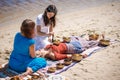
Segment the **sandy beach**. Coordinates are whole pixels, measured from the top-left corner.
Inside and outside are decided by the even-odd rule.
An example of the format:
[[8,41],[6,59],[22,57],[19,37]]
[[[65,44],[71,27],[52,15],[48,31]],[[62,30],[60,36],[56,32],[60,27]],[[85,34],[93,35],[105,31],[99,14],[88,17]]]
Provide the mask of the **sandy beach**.
[[[65,36],[69,36],[73,35],[80,36],[84,34],[88,35],[89,33],[94,32],[98,33],[99,34],[105,34],[105,38],[107,39],[116,40],[117,42],[112,44],[104,49],[96,52],[94,54],[87,58],[83,60],[77,64],[61,74],[67,77],[71,80],[120,80],[120,0],[93,0],[91,2],[88,0],[60,0],[62,1],[54,0],[46,1],[39,2],[39,0],[30,0],[23,2],[14,2],[14,0],[13,1],[15,5],[8,5],[6,4],[8,3],[3,0],[1,0],[0,3],[0,64],[6,63],[9,59],[10,53],[12,51],[13,45],[14,36],[16,32],[18,32],[22,21],[27,18],[29,18],[35,21],[35,20],[38,15],[39,14],[43,12],[46,6],[50,4],[54,4],[58,7],[57,24],[54,30],[55,34],[55,36],[61,36],[59,37]],[[38,6],[39,7],[41,8],[39,10]]]

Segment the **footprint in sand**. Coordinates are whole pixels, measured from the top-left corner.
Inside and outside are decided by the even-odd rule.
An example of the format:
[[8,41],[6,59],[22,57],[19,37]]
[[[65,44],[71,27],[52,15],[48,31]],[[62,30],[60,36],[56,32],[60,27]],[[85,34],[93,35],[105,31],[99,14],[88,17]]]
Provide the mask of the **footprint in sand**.
[[8,55],[6,58],[5,56],[5,60],[9,60],[9,59]]
[[5,49],[5,54],[10,54],[11,52],[12,51],[6,50]]
[[0,35],[0,38],[4,38],[3,34],[1,37]]

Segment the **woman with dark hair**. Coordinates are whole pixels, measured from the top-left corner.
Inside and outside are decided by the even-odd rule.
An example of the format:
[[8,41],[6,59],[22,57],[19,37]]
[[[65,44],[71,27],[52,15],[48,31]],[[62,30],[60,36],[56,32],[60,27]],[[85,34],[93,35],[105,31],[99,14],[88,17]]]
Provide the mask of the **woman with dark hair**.
[[35,30],[36,30],[35,44],[35,48],[36,50],[44,48],[46,45],[51,43],[53,35],[54,35],[53,28],[54,28],[56,24],[56,20],[57,8],[56,9],[55,5],[50,5],[45,9],[44,14],[42,14],[38,15],[36,22],[37,26]]
[[38,69],[43,68],[46,66],[46,60],[43,58],[37,58],[35,54],[35,51],[34,46],[35,42],[33,38],[35,35],[35,30],[34,32],[35,24],[32,20],[28,19],[26,19],[22,22],[21,29],[20,27],[21,32],[19,32],[15,35],[14,44],[13,50],[10,56],[9,65],[10,68],[20,73],[24,72],[26,72],[22,74],[31,74],[32,72],[36,72]]

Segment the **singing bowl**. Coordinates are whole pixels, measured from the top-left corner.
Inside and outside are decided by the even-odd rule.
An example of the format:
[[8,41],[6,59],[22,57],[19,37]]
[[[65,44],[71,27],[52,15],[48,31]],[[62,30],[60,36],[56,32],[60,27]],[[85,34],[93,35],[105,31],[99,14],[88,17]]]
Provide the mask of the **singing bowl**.
[[99,45],[102,46],[109,46],[110,44],[110,42],[111,41],[102,39],[99,41]]
[[89,36],[89,40],[98,40],[99,36],[99,34],[95,34],[97,33],[93,34],[90,34]]
[[64,61],[64,65],[67,66],[71,64],[72,63],[72,59],[70,58],[66,58]]
[[73,54],[72,56],[72,60],[77,62],[81,60],[82,60],[83,56],[79,54]]
[[37,79],[41,77],[38,75],[32,75],[32,79]]
[[26,80],[33,80],[35,79],[29,78]]
[[21,80],[19,76],[15,76],[10,79],[11,80]]
[[60,40],[58,39],[54,39],[53,42],[54,45],[59,45],[60,44]]
[[71,41],[70,37],[63,37],[63,42],[69,43]]
[[57,63],[56,66],[57,69],[61,69],[64,68],[64,64],[62,63]]
[[47,71],[49,73],[54,73],[56,71],[56,67],[49,67]]

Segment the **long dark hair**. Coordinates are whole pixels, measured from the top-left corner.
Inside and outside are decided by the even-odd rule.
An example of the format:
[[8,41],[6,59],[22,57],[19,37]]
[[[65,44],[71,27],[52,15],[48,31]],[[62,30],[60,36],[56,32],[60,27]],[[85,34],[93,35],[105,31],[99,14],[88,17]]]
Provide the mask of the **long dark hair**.
[[[49,5],[45,10],[44,14],[43,15],[44,22],[45,26],[49,24],[53,26],[54,28],[56,24],[56,19],[57,9],[55,5]],[[52,18],[48,19],[47,14],[47,12],[53,12],[54,14],[54,16]]]
[[22,23],[21,28],[20,29],[22,34],[24,34],[24,36],[28,38],[32,38],[33,31],[32,33],[33,29],[34,31],[35,26],[35,22],[29,19],[25,19]]

